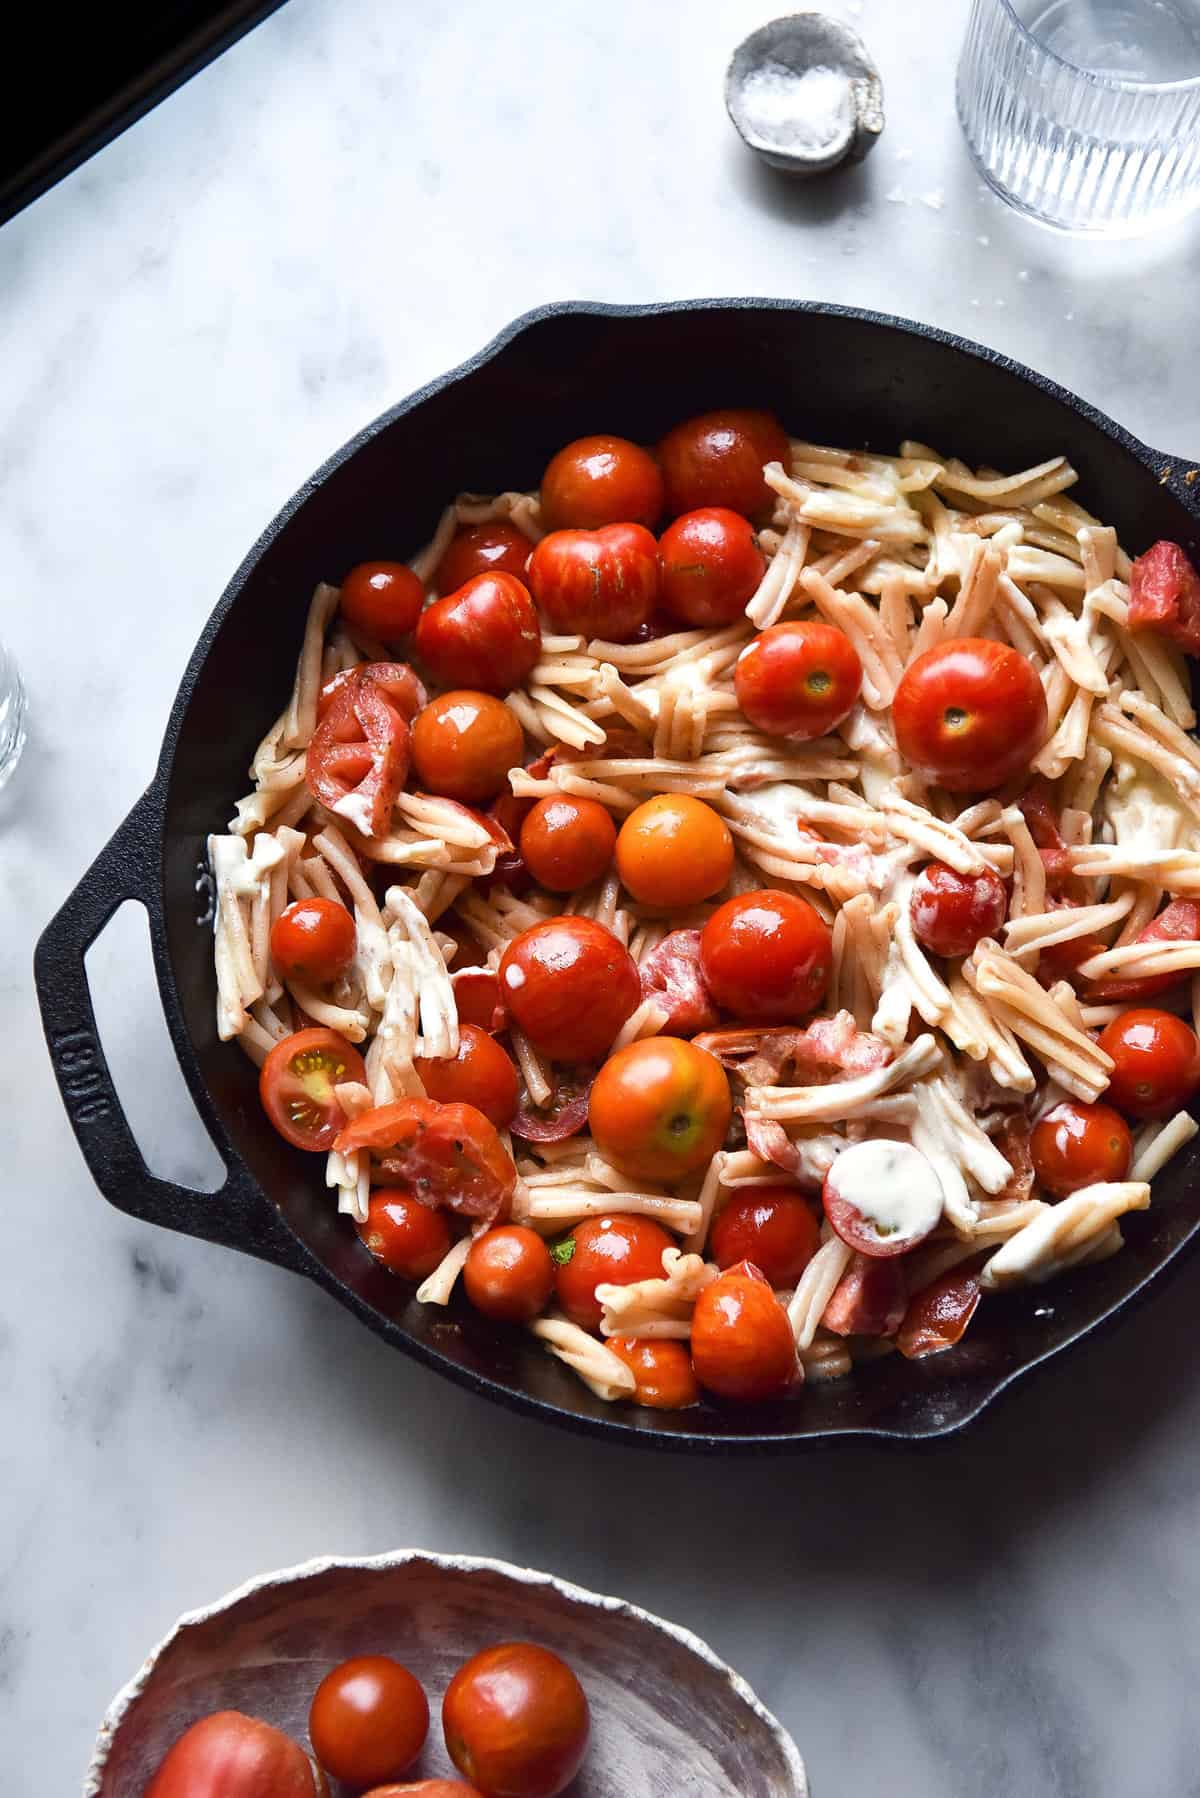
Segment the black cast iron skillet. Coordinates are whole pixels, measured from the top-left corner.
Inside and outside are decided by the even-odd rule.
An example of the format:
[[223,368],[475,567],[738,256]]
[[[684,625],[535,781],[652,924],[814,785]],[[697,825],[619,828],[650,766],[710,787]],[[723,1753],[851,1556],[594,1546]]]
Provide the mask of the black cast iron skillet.
[[[893,451],[903,437],[928,441],[973,463],[1015,469],[1064,451],[1080,471],[1079,495],[1136,551],[1163,535],[1196,549],[1200,508],[1191,486],[1196,471],[1149,450],[1085,403],[1023,367],[941,332],[870,313],[778,301],[740,300],[633,308],[564,304],[521,318],[479,356],[385,414],[334,456],[281,512],[238,570],[206,627],[179,689],[153,783],[42,936],[35,970],[47,1039],[64,1101],[88,1165],[109,1202],[139,1218],[249,1252],[313,1278],[383,1337],[477,1392],[576,1429],[658,1446],[760,1450],[857,1435],[912,1441],[946,1436],[968,1422],[1017,1377],[1114,1317],[1193,1241],[1200,1226],[1200,1139],[1157,1180],[1152,1210],[1128,1220],[1122,1254],[1037,1292],[988,1300],[960,1348],[916,1364],[895,1357],[771,1407],[661,1413],[604,1406],[528,1338],[501,1334],[467,1310],[423,1308],[370,1258],[331,1209],[318,1162],[287,1147],[262,1119],[252,1065],[215,1035],[211,932],[198,921],[197,882],[208,832],[225,827],[257,740],[287,698],[312,586],[367,558],[408,555],[429,536],[448,494],[535,486],[550,454],[569,438],[602,428],[651,442],[676,420],[718,404],[770,406],[794,430],[824,441]],[[229,1172],[221,1191],[201,1195],[150,1175],[125,1120],[98,1041],[83,953],[127,897],[146,904],[164,1010],[189,1088]]]

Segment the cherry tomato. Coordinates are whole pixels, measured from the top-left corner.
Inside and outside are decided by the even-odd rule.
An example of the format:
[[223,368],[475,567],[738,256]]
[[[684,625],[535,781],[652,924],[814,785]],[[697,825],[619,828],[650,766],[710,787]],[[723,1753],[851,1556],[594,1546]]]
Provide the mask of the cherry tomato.
[[723,1142],[733,1113],[727,1076],[716,1058],[680,1037],[664,1036],[643,1039],[621,1048],[603,1064],[591,1089],[588,1125],[602,1155],[638,1179],[674,1184],[689,1172],[707,1166]]
[[920,871],[910,895],[910,914],[914,935],[925,948],[942,957],[968,956],[981,939],[993,936],[1003,922],[1007,911],[1007,893],[999,876],[989,868],[975,875],[964,875],[937,861]]
[[395,1784],[373,1788],[363,1798],[484,1798],[477,1788],[457,1780],[448,1780],[434,1778],[413,1783]]
[[509,769],[521,766],[524,743],[523,733],[515,714],[499,699],[485,693],[457,689],[439,696],[419,713],[412,728],[412,760],[423,785],[433,793],[468,803],[491,799],[506,787]]
[[675,1244],[665,1229],[651,1219],[635,1214],[614,1214],[584,1219],[555,1247],[557,1300],[565,1314],[574,1322],[593,1330],[600,1326],[602,1308],[594,1293],[600,1284],[629,1285],[639,1281],[663,1277],[663,1252]]
[[787,471],[791,459],[788,437],[776,419],[766,411],[732,408],[706,413],[679,424],[660,441],[658,453],[665,483],[666,509],[672,516],[707,507],[724,507],[752,518],[770,518],[776,497],[763,478],[762,470],[767,462],[780,462]]
[[409,766],[409,726],[383,686],[369,675],[371,667],[387,665],[364,664],[333,700],[323,718],[317,724],[306,754],[305,777],[313,797],[333,811],[347,817],[366,837],[385,836],[396,797],[403,786]]
[[315,1151],[328,1151],[347,1121],[334,1092],[335,1085],[367,1081],[363,1057],[338,1034],[324,1027],[310,1027],[289,1035],[274,1046],[263,1063],[259,1081],[260,1098],[269,1119],[278,1132],[295,1147]]
[[318,1686],[310,1707],[309,1736],[318,1761],[333,1777],[350,1785],[369,1786],[400,1777],[414,1764],[428,1735],[429,1709],[425,1693],[416,1678],[398,1662],[381,1654],[352,1657],[329,1672]]
[[896,1345],[902,1355],[909,1359],[918,1359],[954,1346],[961,1339],[979,1304],[981,1293],[977,1271],[955,1267],[914,1295],[908,1303],[896,1337]]
[[321,897],[293,901],[285,907],[273,925],[270,935],[270,955],[277,970],[284,979],[296,978],[321,984],[331,981],[347,968],[354,958],[356,939],[355,921],[344,904]]
[[429,1098],[440,1103],[464,1103],[473,1106],[498,1128],[507,1127],[517,1107],[519,1091],[517,1071],[510,1057],[488,1032],[475,1026],[460,1023],[458,1051],[454,1057],[440,1059],[419,1058],[415,1065]]
[[822,1328],[839,1335],[883,1337],[895,1335],[904,1321],[908,1300],[904,1261],[902,1257],[884,1258],[856,1253],[825,1308],[821,1321]]
[[649,905],[679,907],[691,905],[711,896],[727,884],[733,865],[733,840],[726,824],[711,807],[693,796],[663,793],[640,804],[623,822],[616,844],[617,869],[624,885],[637,900]]
[[820,1227],[814,1210],[799,1193],[783,1187],[756,1186],[737,1189],[718,1216],[712,1228],[709,1247],[711,1257],[722,1270],[747,1260],[759,1268],[773,1289],[794,1286],[820,1244]]
[[395,1275],[412,1280],[423,1280],[438,1266],[451,1247],[452,1238],[445,1214],[423,1203],[401,1187],[376,1187],[370,1194],[367,1220],[355,1224],[358,1236],[373,1257]]
[[509,1642],[493,1646],[472,1657],[455,1675],[443,1699],[442,1720],[447,1750],[459,1771],[495,1798],[556,1798],[573,1779],[583,1760],[590,1729],[589,1705],[581,1685],[567,1664],[547,1648],[528,1643]]
[[553,1070],[554,1086],[550,1097],[543,1105],[535,1106],[527,1093],[523,1095],[522,1102],[510,1128],[513,1135],[530,1142],[562,1141],[580,1132],[586,1126],[590,1093],[594,1072],[585,1068]]
[[1200,655],[1200,575],[1181,546],[1171,540],[1159,540],[1133,562],[1130,578],[1129,629],[1153,629],[1172,640],[1188,655]]
[[417,622],[425,597],[421,581],[408,566],[394,562],[368,562],[357,565],[345,576],[340,590],[339,609],[348,627],[390,646],[408,634]]
[[681,1342],[630,1337],[610,1337],[605,1339],[605,1346],[619,1357],[633,1372],[636,1383],[635,1402],[646,1407],[667,1410],[687,1408],[699,1401],[699,1390],[687,1348]]
[[451,980],[461,1028],[469,1024],[493,1034],[504,1028],[506,1020],[498,976],[494,970],[480,966],[462,965],[452,973]]
[[432,1207],[442,1206],[466,1216],[493,1220],[506,1210],[515,1184],[515,1168],[493,1125],[474,1106],[458,1103],[442,1104],[426,1099],[405,1099],[365,1112],[342,1130],[334,1145],[344,1154],[367,1148],[377,1155],[384,1180],[409,1188],[413,1196]]
[[[1178,898],[1170,901],[1158,915],[1140,931],[1134,940],[1138,943],[1200,941],[1200,902]],[[1184,976],[1176,972],[1130,979],[1107,978],[1088,984],[1088,998],[1099,1001],[1134,1001],[1140,1003],[1177,985]],[[1092,954],[1101,952],[1108,946],[1098,938],[1083,939],[1087,953],[1080,953],[1075,964]],[[1076,948],[1076,944],[1063,944],[1058,949]]]
[[347,688],[364,679],[368,679],[380,686],[401,716],[409,723],[428,700],[426,690],[408,663],[384,662],[361,662],[334,675],[322,686],[318,699],[317,720],[323,720],[337,699]]
[[738,513],[722,507],[708,507],[684,514],[668,527],[659,540],[661,603],[674,619],[688,626],[709,628],[738,620],[761,581],[767,565],[749,521]]
[[520,853],[533,879],[548,890],[558,893],[574,892],[594,883],[610,867],[616,842],[616,829],[608,812],[597,801],[566,796],[541,798],[529,812],[520,829]]
[[498,970],[507,1011],[536,1047],[551,1059],[577,1062],[599,1060],[640,1000],[640,980],[636,965],[623,945],[608,929],[591,919],[570,916],[548,919],[524,932],[505,949]]
[[829,732],[849,714],[858,698],[862,682],[862,665],[856,650],[843,631],[820,621],[778,623],[760,632],[743,651],[735,666],[734,680],[737,703],[747,719],[766,733],[801,741],[815,740]]
[[1093,1183],[1126,1180],[1133,1157],[1132,1136],[1123,1118],[1109,1106],[1065,1101],[1055,1106],[1041,1118],[1031,1134],[1031,1152],[1038,1183],[1059,1199]]
[[529,561],[528,582],[534,597],[555,631],[620,642],[630,641],[649,620],[659,597],[657,542],[646,528],[636,523],[614,523],[595,531],[569,530],[553,531],[538,543]]
[[750,1262],[741,1262],[723,1273],[700,1293],[693,1313],[691,1343],[693,1365],[698,1384],[721,1398],[753,1403],[783,1395],[795,1380],[797,1367],[795,1341],[787,1313],[761,1272]]
[[145,1791],[145,1798],[326,1798],[328,1789],[323,1775],[316,1774],[308,1757],[296,1742],[267,1724],[233,1710],[211,1713],[190,1726],[168,1752]]
[[1047,736],[1048,714],[1042,684],[1032,664],[1010,646],[989,639],[951,639],[917,657],[907,668],[894,694],[892,715],[898,749],[909,764],[949,790],[991,790],[1028,768]]
[[597,434],[575,440],[556,453],[543,474],[540,492],[542,519],[548,531],[570,528],[594,529],[626,521],[652,527],[663,510],[663,482],[657,463],[647,451],[625,438]]
[[467,1298],[483,1315],[500,1322],[527,1322],[543,1310],[555,1286],[555,1264],[544,1241],[530,1228],[510,1224],[493,1228],[474,1240],[462,1272]]
[[830,972],[833,945],[829,928],[806,900],[777,890],[765,889],[728,900],[713,915],[701,933],[700,958],[704,979],[718,1005],[752,1021],[792,1021],[815,1008],[824,996]]
[[1112,1058],[1115,1064],[1106,1095],[1114,1106],[1138,1120],[1167,1116],[1188,1103],[1200,1088],[1200,1045],[1193,1030],[1175,1015],[1151,1008],[1128,1010],[1103,1029],[1097,1042],[1101,1050]]
[[493,520],[461,527],[451,541],[434,574],[434,584],[439,595],[444,596],[454,592],[476,574],[505,572],[524,579],[532,543],[518,527],[504,520]]
[[476,575],[451,594],[433,602],[420,616],[415,637],[416,652],[441,686],[476,689],[502,695],[526,680],[541,655],[541,635],[536,611],[525,584],[514,575],[501,571]]
[[850,1145],[838,1155],[825,1177],[822,1199],[825,1214],[834,1231],[854,1250],[867,1257],[885,1259],[900,1255],[926,1239],[941,1220],[945,1196],[933,1163],[911,1143],[871,1138]]

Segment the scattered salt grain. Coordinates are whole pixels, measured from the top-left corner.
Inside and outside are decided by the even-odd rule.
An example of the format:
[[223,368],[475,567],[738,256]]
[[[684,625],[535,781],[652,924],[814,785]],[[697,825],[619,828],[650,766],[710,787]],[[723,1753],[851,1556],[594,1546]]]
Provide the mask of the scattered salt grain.
[[911,199],[901,186],[895,186],[885,197],[887,201],[895,204],[907,206],[911,204]]
[[1022,282],[1027,282],[1030,278],[1030,271],[1026,269],[1018,270],[1018,280]]
[[921,202],[931,210],[940,211],[944,208],[945,200],[943,190],[936,189],[919,196]]
[[990,244],[990,239],[988,235],[984,234],[977,235],[977,243],[983,247],[988,247]]

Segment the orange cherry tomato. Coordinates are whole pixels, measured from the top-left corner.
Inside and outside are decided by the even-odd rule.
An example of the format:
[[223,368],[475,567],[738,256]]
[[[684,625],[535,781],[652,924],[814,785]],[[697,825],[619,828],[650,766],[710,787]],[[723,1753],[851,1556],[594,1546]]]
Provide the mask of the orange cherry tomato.
[[367,1148],[378,1157],[382,1179],[407,1188],[413,1196],[432,1208],[442,1206],[466,1216],[493,1220],[506,1210],[515,1184],[516,1170],[493,1125],[474,1106],[458,1103],[442,1104],[426,1099],[405,1099],[365,1112],[341,1130],[334,1145],[344,1154]]
[[586,1751],[590,1728],[589,1703],[577,1678],[565,1662],[547,1648],[528,1643],[510,1642],[484,1649],[457,1671],[443,1699],[442,1718],[446,1747],[458,1771],[495,1798],[557,1798],[576,1775]]
[[1188,1103],[1200,1088],[1200,1045],[1193,1030],[1175,1015],[1151,1008],[1129,1010],[1103,1028],[1097,1046],[1115,1061],[1106,1096],[1113,1106],[1138,1120],[1167,1116]]
[[800,741],[815,740],[835,728],[851,711],[858,698],[862,682],[862,665],[856,650],[844,632],[820,621],[778,623],[760,632],[743,651],[735,666],[735,696],[744,715],[763,732]]
[[1097,1182],[1120,1182],[1127,1178],[1133,1155],[1132,1136],[1124,1119],[1109,1106],[1065,1101],[1055,1106],[1041,1118],[1032,1133],[1030,1146],[1036,1178],[1047,1191],[1060,1198]]
[[993,936],[1003,923],[1007,909],[1007,894],[1001,878],[990,868],[973,875],[964,875],[937,861],[923,869],[911,888],[910,914],[914,935],[923,946],[941,957],[967,956],[981,939]]
[[478,574],[454,592],[433,602],[420,616],[415,635],[416,652],[440,686],[504,694],[525,681],[541,655],[541,634],[535,607],[525,584],[514,575],[500,571]]
[[652,616],[658,597],[658,553],[656,540],[644,526],[633,523],[614,523],[594,531],[576,530],[553,531],[541,540],[531,556],[528,573],[529,588],[554,630],[618,642],[631,641]]
[[292,1146],[313,1151],[328,1151],[347,1122],[334,1090],[339,1083],[366,1083],[365,1065],[361,1056],[344,1038],[327,1028],[315,1026],[293,1033],[276,1044],[264,1060],[259,1079],[260,1100],[272,1125]]
[[733,867],[733,840],[726,824],[711,807],[693,796],[663,793],[642,803],[624,820],[616,842],[617,869],[623,884],[640,902],[658,906],[689,906],[713,895],[726,885]]
[[757,1402],[784,1395],[795,1380],[797,1369],[795,1341],[787,1313],[761,1272],[752,1263],[742,1262],[724,1272],[700,1294],[693,1313],[691,1342],[693,1366],[699,1385],[719,1397],[742,1402]]
[[270,954],[275,967],[283,979],[297,978],[321,984],[331,981],[346,969],[353,960],[356,946],[356,930],[353,916],[342,903],[320,897],[294,901],[285,907],[273,925],[270,935]]
[[636,1380],[635,1402],[646,1407],[667,1410],[687,1408],[699,1401],[699,1390],[687,1348],[681,1342],[630,1337],[610,1337],[605,1339],[605,1347],[618,1356],[630,1369]]
[[451,1247],[452,1238],[445,1214],[423,1203],[401,1187],[376,1187],[370,1193],[367,1220],[355,1224],[358,1236],[373,1257],[395,1275],[412,1280],[423,1280],[438,1266]]
[[428,701],[426,690],[408,663],[363,661],[340,671],[323,684],[318,697],[317,716],[318,722],[324,719],[339,696],[349,687],[367,678],[380,686],[397,711],[408,723]]
[[424,1692],[416,1678],[398,1662],[381,1654],[351,1658],[330,1671],[318,1686],[310,1707],[309,1736],[318,1761],[335,1779],[357,1786],[369,1786],[404,1775],[417,1759],[429,1732],[429,1706]]
[[950,790],[991,790],[1028,768],[1044,742],[1049,724],[1045,696],[1034,666],[1009,645],[986,639],[951,639],[917,657],[904,672],[893,699],[892,714],[898,750],[910,765]]
[[767,564],[748,519],[724,507],[708,507],[687,513],[673,522],[659,539],[661,597],[664,608],[674,619],[688,626],[705,628],[735,622],[760,584]]
[[824,995],[831,968],[832,940],[829,928],[805,899],[767,888],[729,900],[715,912],[701,933],[700,958],[704,980],[718,1005],[753,1021],[792,1021],[817,1007]]
[[523,732],[514,713],[499,698],[477,691],[453,690],[434,700],[419,713],[412,728],[412,759],[422,784],[432,793],[467,803],[489,800],[506,788],[509,769],[521,766],[524,744]]
[[453,1057],[438,1059],[419,1058],[415,1065],[429,1098],[440,1103],[465,1103],[475,1107],[498,1128],[507,1127],[516,1110],[519,1094],[517,1071],[511,1059],[491,1034],[476,1026],[460,1023],[458,1052]]
[[540,799],[529,812],[520,828],[520,853],[531,876],[542,886],[555,893],[575,892],[597,881],[611,864],[618,833],[608,812],[597,801],[565,796]]
[[475,575],[502,572],[512,574],[523,580],[533,544],[519,528],[504,520],[492,520],[483,523],[461,527],[452,539],[435,572],[434,585],[439,595],[444,596],[454,592]]
[[579,438],[558,451],[548,464],[541,481],[540,498],[543,521],[548,531],[570,528],[595,529],[626,521],[652,527],[663,510],[663,482],[657,463],[647,451],[626,439],[605,434]]
[[344,578],[340,589],[339,610],[348,627],[390,646],[408,634],[416,624],[425,598],[422,582],[406,564],[391,562],[368,562],[357,565]]
[[665,485],[666,509],[673,517],[702,507],[723,507],[756,519],[770,517],[776,497],[763,478],[763,468],[767,462],[780,462],[787,471],[791,455],[787,435],[774,417],[765,411],[733,408],[706,413],[677,425],[659,442],[658,453]]
[[407,776],[410,752],[408,723],[382,683],[372,678],[371,669],[387,664],[363,664],[334,697],[325,714],[317,724],[306,754],[305,777],[313,797],[333,811],[352,799],[354,824],[368,837],[385,835],[395,801]]
[[711,1230],[709,1249],[711,1257],[723,1271],[747,1260],[759,1268],[772,1288],[793,1287],[819,1247],[820,1227],[816,1212],[797,1191],[775,1186],[738,1187],[718,1216]]
[[527,1322],[543,1310],[555,1287],[555,1264],[544,1240],[528,1227],[509,1224],[492,1228],[473,1242],[463,1270],[464,1287],[471,1304],[484,1315],[498,1322]]
[[145,1791],[145,1798],[326,1798],[328,1787],[300,1746],[280,1731],[259,1720],[231,1710],[211,1714],[192,1724],[172,1746]]
[[626,1019],[640,1002],[641,990],[637,967],[621,942],[600,923],[581,917],[568,916],[550,919],[527,930],[506,947],[499,966],[501,993],[510,1016],[538,1048],[554,1061],[593,1062],[601,1058]]
[[733,1111],[727,1075],[716,1058],[684,1039],[670,1035],[643,1039],[621,1048],[604,1063],[593,1084],[589,1102],[589,1127],[602,1156],[637,1178],[674,1184],[691,1171],[707,1166],[724,1141]]
[[554,1247],[557,1301],[565,1314],[574,1322],[593,1330],[599,1327],[603,1310],[594,1291],[600,1284],[625,1285],[648,1279],[664,1277],[662,1254],[675,1243],[665,1230],[651,1219],[635,1214],[615,1214],[585,1219]]

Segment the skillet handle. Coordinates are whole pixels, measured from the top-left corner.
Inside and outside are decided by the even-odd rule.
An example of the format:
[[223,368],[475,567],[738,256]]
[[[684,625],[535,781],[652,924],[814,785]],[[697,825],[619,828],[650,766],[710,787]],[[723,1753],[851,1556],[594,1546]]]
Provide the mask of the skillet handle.
[[159,802],[152,789],[139,801],[41,935],[34,957],[35,981],[48,1049],[66,1111],[90,1173],[109,1203],[132,1216],[226,1246],[245,1250],[297,1271],[307,1271],[302,1250],[239,1159],[225,1157],[227,1180],[217,1193],[200,1193],[154,1175],[145,1163],[122,1108],[99,1038],[83,956],[125,899],[138,899],[153,914],[158,880]]

